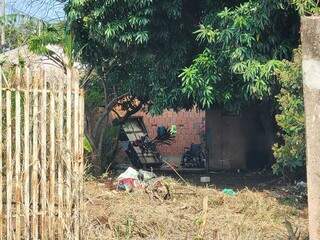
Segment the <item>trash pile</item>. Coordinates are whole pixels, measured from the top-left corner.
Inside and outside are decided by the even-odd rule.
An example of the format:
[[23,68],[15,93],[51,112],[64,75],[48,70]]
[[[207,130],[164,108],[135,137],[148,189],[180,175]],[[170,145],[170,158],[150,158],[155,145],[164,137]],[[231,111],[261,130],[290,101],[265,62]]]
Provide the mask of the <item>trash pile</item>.
[[118,176],[115,183],[115,189],[118,191],[124,191],[131,192],[135,190],[144,190],[151,198],[155,198],[161,201],[169,199],[171,198],[169,187],[165,182],[165,177],[158,177],[155,173],[147,171],[140,169],[138,171],[131,167],[128,167],[127,170]]
[[126,171],[119,175],[117,179],[116,188],[118,190],[131,191],[135,188],[144,188],[148,181],[157,177],[154,173],[142,170],[138,171],[131,167],[128,167]]
[[295,182],[295,183],[290,189],[289,187],[289,192],[293,197],[296,202],[306,203],[307,201],[307,183],[303,181],[298,181],[300,182]]

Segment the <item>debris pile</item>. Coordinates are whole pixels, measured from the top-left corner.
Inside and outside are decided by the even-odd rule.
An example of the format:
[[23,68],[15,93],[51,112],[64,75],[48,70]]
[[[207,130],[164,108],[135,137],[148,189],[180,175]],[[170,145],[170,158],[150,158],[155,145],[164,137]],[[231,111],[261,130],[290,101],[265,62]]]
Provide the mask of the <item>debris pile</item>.
[[150,198],[154,198],[161,201],[166,200],[170,198],[170,194],[169,185],[165,183],[165,177],[158,177],[152,172],[146,171],[141,169],[138,171],[131,167],[129,167],[126,171],[119,175],[114,184],[117,191],[124,191],[131,192],[135,190],[144,190],[148,194]]

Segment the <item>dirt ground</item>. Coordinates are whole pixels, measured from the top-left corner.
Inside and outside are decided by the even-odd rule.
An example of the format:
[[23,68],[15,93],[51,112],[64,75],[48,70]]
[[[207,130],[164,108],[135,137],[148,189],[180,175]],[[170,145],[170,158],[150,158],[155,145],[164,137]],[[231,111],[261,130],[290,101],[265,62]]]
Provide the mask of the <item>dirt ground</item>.
[[[88,180],[85,185],[85,207],[84,212],[85,218],[84,239],[105,239],[111,240],[115,239],[124,240],[130,239],[135,240],[141,239],[158,240],[237,240],[261,240],[268,239],[277,240],[294,239],[289,237],[289,232],[293,231],[299,240],[306,239],[307,227],[307,211],[306,206],[299,196],[293,195],[289,185],[280,184],[278,179],[259,174],[228,174],[224,173],[211,176],[212,186],[200,186],[196,180],[200,175],[189,175],[188,180],[192,184],[186,184],[179,180],[166,176],[163,181],[170,191],[170,197],[166,200],[156,197],[142,189],[131,192],[120,192],[110,189],[110,183],[106,180]],[[221,192],[224,187],[232,188],[237,193],[234,197]]]

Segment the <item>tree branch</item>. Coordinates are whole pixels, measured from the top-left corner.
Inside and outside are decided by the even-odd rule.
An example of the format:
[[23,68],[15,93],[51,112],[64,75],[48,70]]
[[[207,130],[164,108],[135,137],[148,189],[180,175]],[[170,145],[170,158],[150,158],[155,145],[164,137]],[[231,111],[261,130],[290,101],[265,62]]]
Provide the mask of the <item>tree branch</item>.
[[91,67],[85,77],[81,85],[80,84],[80,88],[86,88],[87,85],[90,81],[90,77],[94,69],[94,67]]
[[122,95],[115,98],[111,101],[105,106],[105,110],[100,116],[98,119],[92,134],[94,138],[96,138],[98,130],[99,130],[103,121],[105,121],[106,117],[108,116],[110,112],[113,108],[116,103],[120,100],[128,95],[128,93],[126,93]]
[[47,57],[53,61],[58,65],[63,68],[66,73],[66,65],[61,57],[53,51],[47,48],[48,53],[47,56]]
[[138,102],[140,103],[136,106],[133,106],[132,104],[132,108],[133,107],[131,111],[130,110],[126,112],[125,116],[124,117],[120,117],[120,122],[122,123],[128,119],[128,118],[136,113],[141,110],[142,106],[143,106],[142,102]]
[[96,149],[95,143],[92,136],[90,129],[89,122],[87,115],[86,113],[85,123],[85,127],[84,128],[85,134],[88,140],[93,148]]

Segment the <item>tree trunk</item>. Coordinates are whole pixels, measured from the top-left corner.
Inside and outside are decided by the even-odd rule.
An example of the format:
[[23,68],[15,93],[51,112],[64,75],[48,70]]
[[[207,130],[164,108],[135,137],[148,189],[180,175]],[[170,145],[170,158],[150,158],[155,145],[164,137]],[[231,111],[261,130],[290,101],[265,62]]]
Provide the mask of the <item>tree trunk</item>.
[[[137,100],[133,97],[128,97],[127,93],[120,96],[114,98],[110,101],[105,100],[104,110],[100,112],[98,117],[92,109],[87,108],[86,115],[86,120],[85,133],[89,140],[92,146],[93,151],[90,155],[91,159],[91,164],[94,176],[98,176],[101,175],[103,170],[102,165],[103,143],[105,130],[107,129],[109,122],[109,118],[110,112],[114,110],[115,106],[122,103],[125,107],[121,108],[126,110],[124,116],[118,115],[118,119],[121,124],[130,116],[138,112],[142,107],[142,101],[136,104]],[[126,98],[128,98],[126,102],[121,102]],[[107,98],[107,94],[105,94],[105,98]]]
[[[102,150],[104,133],[107,127],[108,123],[108,114],[103,113],[106,117],[101,121],[99,123],[99,126],[97,126],[98,123],[97,123],[95,115],[93,112],[87,112],[86,115],[87,119],[87,123],[85,127],[86,136],[87,136],[89,140],[92,147],[92,151],[90,154],[90,164],[92,168],[92,172],[94,176],[98,176],[102,174]],[[97,117],[100,119],[101,115]],[[95,131],[91,130],[93,129],[97,129]]]
[[303,60],[302,58],[303,72],[304,95],[306,124],[307,166],[308,198],[309,220],[309,240],[320,240],[320,40],[320,17],[316,16],[312,17],[303,17],[302,20],[301,33]]
[[99,156],[97,151],[95,150],[94,150],[90,153],[90,157],[93,175],[96,176],[100,176],[102,173],[101,160],[101,156]]

